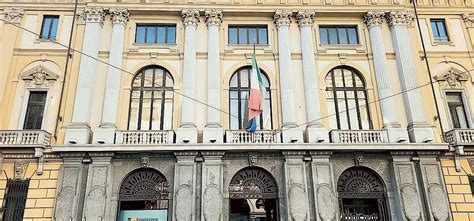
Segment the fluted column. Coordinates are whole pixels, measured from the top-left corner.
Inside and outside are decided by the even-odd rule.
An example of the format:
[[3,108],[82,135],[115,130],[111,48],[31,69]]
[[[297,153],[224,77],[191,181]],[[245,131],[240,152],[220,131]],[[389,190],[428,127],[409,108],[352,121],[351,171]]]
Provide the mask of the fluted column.
[[206,22],[208,29],[208,40],[207,47],[208,45],[207,76],[207,105],[207,120],[206,127],[203,132],[204,142],[223,142],[223,130],[220,121],[220,110],[221,106],[220,99],[221,90],[220,86],[221,82],[220,73],[220,51],[219,46],[220,44],[219,29],[222,22],[223,14],[221,10],[205,10]]
[[408,135],[406,129],[402,129],[398,119],[396,106],[393,96],[393,92],[390,81],[390,75],[383,38],[381,27],[384,20],[385,12],[381,11],[369,12],[364,16],[364,21],[368,28],[369,32],[376,78],[377,82],[377,88],[380,100],[380,104],[384,129],[389,130],[389,140],[392,142],[397,142],[408,139]]
[[283,132],[283,142],[293,141],[294,142],[302,142],[302,132],[300,136],[289,132],[295,130],[297,125],[296,121],[296,117],[294,97],[293,76],[292,77],[293,70],[292,66],[289,29],[291,21],[292,11],[285,11],[277,10],[274,15],[274,22],[276,25],[278,32],[278,41],[279,63],[279,68],[281,101],[282,129],[290,136],[286,136]]
[[312,30],[314,21],[315,11],[298,11],[296,18],[299,25],[303,69],[304,91],[306,107],[306,121],[308,122],[306,131],[308,140],[309,143],[329,141],[328,133],[327,129],[323,128],[321,121],[320,101],[318,85],[318,81],[315,76],[317,75],[314,52],[313,28]]
[[181,13],[185,30],[183,76],[183,94],[186,95],[182,97],[181,116],[181,124],[177,131],[177,142],[192,143],[197,143],[197,132],[195,122],[195,101],[189,98],[194,98],[196,94],[196,41],[197,37],[196,34],[198,22],[200,21],[198,10],[183,10]]
[[403,96],[408,124],[409,135],[412,142],[431,142],[434,138],[433,131],[426,121],[424,108],[423,106],[420,89],[415,88],[419,86],[419,84],[413,54],[410,36],[409,35],[407,26],[413,21],[414,17],[411,13],[402,11],[398,12],[391,11],[386,14],[391,32],[393,44],[396,56],[397,67],[401,84],[402,91],[404,91]]
[[105,92],[102,113],[102,119],[100,128],[94,131],[94,138],[93,136],[94,143],[98,142],[103,143],[114,143],[114,137],[115,133],[118,109],[120,84],[121,80],[121,71],[114,67],[119,67],[119,69],[122,65],[124,42],[124,33],[126,25],[129,19],[129,13],[127,9],[110,9],[109,12],[113,26],[112,28],[112,32],[109,57],[109,64],[114,65],[108,67]]
[[78,79],[74,103],[74,107],[71,125],[67,128],[65,142],[82,144],[90,142],[91,134],[89,123],[91,112],[93,90],[97,68],[97,62],[101,32],[105,15],[105,12],[103,8],[86,8],[81,12],[79,14],[79,18],[85,23],[84,40],[82,50],[83,54],[81,56]]

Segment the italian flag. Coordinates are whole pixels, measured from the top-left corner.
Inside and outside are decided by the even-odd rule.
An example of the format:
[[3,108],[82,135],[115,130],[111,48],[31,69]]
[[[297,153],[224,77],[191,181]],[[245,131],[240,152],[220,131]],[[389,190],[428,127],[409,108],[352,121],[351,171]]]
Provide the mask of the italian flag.
[[248,119],[249,119],[247,124],[246,131],[251,132],[255,132],[257,127],[256,122],[256,117],[260,115],[263,111],[265,88],[263,84],[262,77],[256,61],[256,57],[254,52],[252,60],[252,69],[250,75],[250,96],[248,104]]

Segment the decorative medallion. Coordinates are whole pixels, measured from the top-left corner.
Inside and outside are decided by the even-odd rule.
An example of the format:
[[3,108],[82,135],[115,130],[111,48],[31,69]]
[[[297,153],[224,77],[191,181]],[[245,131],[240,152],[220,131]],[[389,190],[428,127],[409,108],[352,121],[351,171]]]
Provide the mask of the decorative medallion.
[[143,153],[141,155],[140,162],[142,167],[148,167],[149,159],[149,154]]
[[368,11],[364,16],[364,23],[368,26],[366,27],[370,28],[373,26],[380,26],[383,22],[385,14],[385,12],[381,11]]
[[218,26],[220,26],[223,20],[223,12],[220,10],[206,10],[205,13],[206,20],[205,20],[207,25],[209,26],[213,25]]
[[447,84],[452,88],[456,87],[457,86],[463,86],[463,84],[464,82],[469,80],[470,76],[466,73],[461,73],[452,68],[448,71],[448,72],[440,76],[435,76],[434,79],[438,81],[446,81]]
[[24,162],[15,161],[14,164],[14,178],[17,179],[23,179],[24,177],[28,167],[28,163]]
[[381,180],[373,174],[373,172],[366,170],[368,169],[357,167],[352,167],[343,172],[340,176],[337,183],[337,189],[340,196],[345,198],[350,197],[384,197],[384,187]]
[[120,189],[119,194],[119,200],[124,201],[137,201],[148,200],[167,199],[169,192],[169,185],[165,177],[159,172],[153,169],[149,168],[142,168],[144,169],[139,169],[132,172],[125,178]]
[[278,198],[278,190],[277,185],[273,177],[270,173],[263,169],[256,167],[248,167],[237,172],[231,180],[229,190],[230,198],[247,199],[260,199],[258,198],[274,199]]
[[257,154],[249,154],[248,157],[249,166],[256,166],[257,164]]
[[363,153],[354,153],[354,160],[355,166],[362,166],[363,162]]

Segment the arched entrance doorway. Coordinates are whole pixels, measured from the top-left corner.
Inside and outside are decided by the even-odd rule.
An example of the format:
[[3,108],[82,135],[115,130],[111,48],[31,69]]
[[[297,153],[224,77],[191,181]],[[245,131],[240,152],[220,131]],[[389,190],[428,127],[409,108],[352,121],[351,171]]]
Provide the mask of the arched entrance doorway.
[[274,177],[267,171],[258,167],[248,167],[241,170],[235,174],[231,181],[229,189],[230,199],[230,212],[229,221],[274,221],[278,220],[278,188]]
[[133,171],[127,175],[123,181],[119,193],[119,208],[118,221],[124,221],[141,219],[152,220],[168,220],[169,196],[169,185],[163,174],[156,170],[149,168],[143,168]]
[[370,220],[377,221],[389,221],[386,203],[386,191],[382,179],[374,172],[368,168],[360,167],[353,167],[344,171],[340,176],[337,183],[337,188],[339,195],[339,200],[341,219],[339,220],[364,221]]

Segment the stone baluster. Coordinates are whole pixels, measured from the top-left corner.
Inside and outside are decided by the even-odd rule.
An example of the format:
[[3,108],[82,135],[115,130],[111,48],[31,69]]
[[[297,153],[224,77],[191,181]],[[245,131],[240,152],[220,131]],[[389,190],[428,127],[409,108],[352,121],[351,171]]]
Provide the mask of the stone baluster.
[[109,63],[116,67],[109,66],[107,70],[107,74],[105,94],[103,104],[101,127],[94,131],[93,142],[96,143],[114,143],[115,134],[118,109],[120,85],[122,71],[114,67],[122,68],[122,64],[124,44],[125,28],[129,18],[129,13],[127,9],[110,9],[109,12],[113,24],[109,57]]
[[408,131],[411,142],[430,142],[434,141],[434,133],[431,127],[426,121],[425,112],[422,101],[421,94],[419,87],[418,78],[416,70],[414,54],[411,43],[412,40],[409,35],[408,26],[415,17],[411,13],[402,11],[398,12],[390,11],[386,15],[391,32],[393,45],[395,50],[397,67],[402,91],[404,92],[403,96],[408,124]]
[[315,60],[314,52],[313,27],[315,12],[313,11],[298,11],[296,18],[300,28],[301,49],[303,68],[304,90],[306,109],[306,121],[308,122],[306,131],[308,140],[310,143],[319,142],[329,142],[329,137],[328,130],[324,128],[321,122],[320,99],[319,94],[318,81],[316,78],[317,74]]
[[105,10],[102,8],[86,8],[79,13],[80,22],[85,22],[84,41],[82,49],[83,54],[81,57],[77,85],[74,102],[74,107],[71,125],[66,130],[65,141],[72,144],[86,144],[91,142],[91,132],[89,124],[93,97],[93,90],[95,82],[97,67],[100,38],[102,28],[105,15]]
[[220,113],[219,109],[221,108],[220,99],[221,89],[220,66],[219,29],[222,22],[223,15],[222,11],[216,10],[205,10],[206,22],[208,29],[208,53],[207,68],[208,72],[207,77],[207,104],[209,105],[207,108],[207,122],[206,127],[203,132],[204,142],[207,143],[223,143],[223,129],[220,122]]
[[389,142],[398,142],[408,139],[408,134],[406,129],[402,129],[397,116],[397,112],[392,90],[390,80],[390,75],[383,38],[381,27],[384,20],[385,13],[381,11],[371,12],[366,13],[364,17],[364,21],[368,28],[373,56],[373,60],[378,92],[379,96],[383,123],[384,123],[384,129],[388,130],[388,134]]
[[198,10],[183,10],[181,13],[183,20],[182,20],[185,27],[184,55],[183,76],[183,91],[181,111],[181,125],[176,131],[177,138],[176,143],[197,143],[197,131],[195,123],[195,101],[190,98],[196,97],[196,58],[197,26],[200,20],[200,15]]
[[282,131],[283,142],[302,142],[303,140],[302,132],[297,129],[295,104],[294,99],[293,73],[291,55],[289,27],[291,22],[292,11],[279,11],[281,10],[275,12],[274,17],[274,22],[276,25],[278,32],[278,45],[279,67],[281,101],[282,127],[283,133]]

